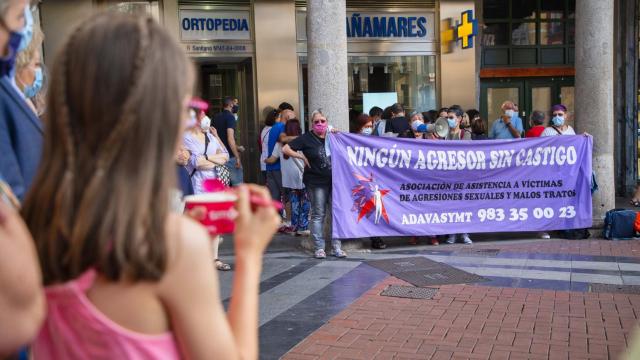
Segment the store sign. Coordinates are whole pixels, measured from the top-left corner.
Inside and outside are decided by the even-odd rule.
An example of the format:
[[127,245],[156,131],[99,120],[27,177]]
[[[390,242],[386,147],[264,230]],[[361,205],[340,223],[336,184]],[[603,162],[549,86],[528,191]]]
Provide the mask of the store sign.
[[250,21],[250,11],[223,11],[201,10],[180,10],[180,27],[181,39],[186,41],[211,40],[251,40]]
[[[435,14],[432,12],[405,12],[401,13],[391,12],[373,12],[369,13],[361,12],[348,12],[346,19],[346,30],[348,40],[385,40],[395,39],[405,41],[409,41],[422,42],[435,40]],[[298,40],[306,40],[306,12],[300,10],[297,14],[297,24]]]
[[476,36],[478,32],[478,22],[475,17],[474,19],[473,10],[468,10],[461,13],[460,22],[456,20],[454,25],[454,20],[450,18],[444,20],[445,25],[442,26],[441,39],[442,46],[446,50],[442,52],[451,52],[454,45],[458,42],[460,42],[462,49],[468,49],[473,48],[474,44],[473,40]]

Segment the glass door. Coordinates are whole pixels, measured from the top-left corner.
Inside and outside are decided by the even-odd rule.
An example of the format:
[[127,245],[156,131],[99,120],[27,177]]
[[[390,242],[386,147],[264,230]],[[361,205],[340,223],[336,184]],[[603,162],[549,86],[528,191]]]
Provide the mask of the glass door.
[[255,114],[254,104],[253,73],[252,58],[241,58],[237,59],[221,59],[204,62],[200,68],[201,95],[210,105],[208,115],[212,118],[222,110],[224,98],[228,96],[237,98],[240,108],[238,114],[238,122],[236,128],[236,138],[239,146],[245,148],[240,154],[243,166],[245,182],[257,182],[259,165],[259,150],[257,146],[257,138],[258,124]]

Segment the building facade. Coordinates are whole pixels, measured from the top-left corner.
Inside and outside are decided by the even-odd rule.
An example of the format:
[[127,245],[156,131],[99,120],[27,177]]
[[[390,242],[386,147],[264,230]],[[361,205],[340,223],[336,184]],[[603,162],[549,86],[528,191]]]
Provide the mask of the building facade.
[[[425,111],[453,104],[479,109],[488,126],[498,117],[500,104],[506,99],[518,103],[521,117],[527,118],[533,110],[548,111],[553,104],[564,103],[575,116],[569,120],[579,131],[588,127],[580,124],[607,119],[587,119],[591,115],[576,108],[576,60],[579,54],[577,24],[582,10],[576,8],[577,0],[392,0],[386,1],[332,0],[321,3],[326,7],[336,7],[340,15],[321,24],[316,30],[346,26],[346,74],[337,66],[340,76],[311,86],[333,86],[335,81],[346,81],[347,94],[338,94],[348,99],[348,109],[329,120],[346,131],[349,110],[366,111],[372,105],[384,105],[396,101],[404,104],[408,111]],[[327,39],[311,51],[311,39],[308,34],[311,13],[305,0],[242,0],[82,1],[60,0],[41,3],[41,19],[47,38],[44,51],[47,63],[73,25],[96,9],[109,7],[128,12],[145,12],[153,15],[179,40],[196,64],[198,71],[197,94],[212,104],[212,112],[218,111],[225,96],[238,96],[241,106],[238,130],[241,144],[247,149],[242,155],[247,179],[257,181],[259,165],[258,137],[266,111],[284,101],[292,103],[300,117],[310,112],[309,55],[313,54],[313,65],[336,62],[331,56],[332,46],[341,47],[340,39]],[[611,44],[614,50],[614,102],[610,111],[613,115],[615,144],[612,160],[615,164],[615,188],[620,196],[634,190],[638,174],[638,85],[638,0],[611,0],[600,2],[585,0],[580,6],[584,9],[601,4],[612,7],[613,18],[599,20],[616,26]]]

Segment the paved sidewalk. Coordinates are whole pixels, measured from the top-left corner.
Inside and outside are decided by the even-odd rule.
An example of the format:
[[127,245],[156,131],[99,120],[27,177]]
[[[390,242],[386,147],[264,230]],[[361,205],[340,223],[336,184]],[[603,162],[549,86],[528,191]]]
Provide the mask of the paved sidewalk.
[[390,276],[290,351],[284,358],[292,359],[495,359],[617,359],[627,346],[632,332],[636,329],[640,307],[640,296],[635,295],[584,293],[534,289],[524,289],[460,285],[441,286],[436,296],[431,300],[400,299],[380,296],[380,292],[391,284],[407,284]]
[[[492,236],[487,235],[472,245],[406,246],[404,241],[397,241],[386,249],[369,252],[352,252],[347,259],[316,260],[293,246],[299,239],[282,237],[265,257],[260,292],[260,359],[267,359],[543,359],[617,359],[630,344],[633,332],[640,322],[640,295],[596,292],[601,284],[614,287],[603,291],[615,291],[619,285],[640,294],[640,240],[629,241],[532,239],[497,241],[485,241]],[[379,294],[390,284],[408,284],[366,264],[370,260],[395,259],[422,256],[486,278],[487,282],[440,286],[433,300],[419,300],[384,297]],[[233,272],[220,273],[222,298],[230,297]]]

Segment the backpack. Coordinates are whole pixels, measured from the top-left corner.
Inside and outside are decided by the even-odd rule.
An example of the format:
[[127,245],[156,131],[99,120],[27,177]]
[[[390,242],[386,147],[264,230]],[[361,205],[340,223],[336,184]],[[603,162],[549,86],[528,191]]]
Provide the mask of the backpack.
[[636,221],[637,212],[633,210],[619,209],[614,209],[607,212],[605,216],[603,235],[605,239],[614,240],[627,240],[633,238],[635,235],[634,225]]

